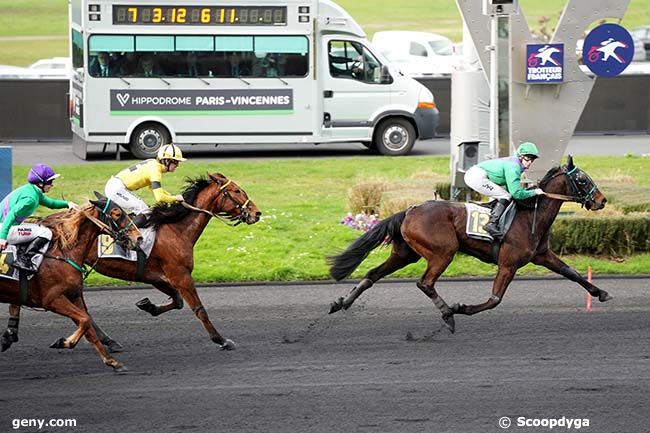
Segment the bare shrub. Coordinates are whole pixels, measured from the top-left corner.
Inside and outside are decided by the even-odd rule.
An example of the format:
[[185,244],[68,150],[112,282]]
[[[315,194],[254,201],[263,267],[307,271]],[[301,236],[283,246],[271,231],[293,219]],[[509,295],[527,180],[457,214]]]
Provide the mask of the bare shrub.
[[378,214],[383,192],[388,189],[388,184],[384,181],[363,181],[353,186],[348,192],[348,201],[351,212],[355,213]]

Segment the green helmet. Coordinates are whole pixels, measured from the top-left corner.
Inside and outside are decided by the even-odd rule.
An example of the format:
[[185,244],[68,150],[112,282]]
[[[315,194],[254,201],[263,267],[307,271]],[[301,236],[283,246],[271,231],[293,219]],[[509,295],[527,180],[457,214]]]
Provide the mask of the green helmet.
[[535,144],[531,142],[523,142],[518,148],[516,154],[519,157],[526,155],[531,156],[535,158],[539,158],[539,152]]

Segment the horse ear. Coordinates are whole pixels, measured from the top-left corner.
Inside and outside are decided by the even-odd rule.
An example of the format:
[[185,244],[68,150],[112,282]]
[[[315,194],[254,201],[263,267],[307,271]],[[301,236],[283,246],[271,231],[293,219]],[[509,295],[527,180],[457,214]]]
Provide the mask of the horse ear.
[[97,199],[101,200],[102,199],[106,198],[105,196],[100,193],[96,191],[94,191],[94,193]]
[[223,179],[219,177],[224,177],[219,173],[214,173],[216,174],[208,173],[208,175],[211,180],[216,183],[220,183]]
[[570,170],[572,170],[574,167],[573,159],[571,155],[568,155],[567,162],[567,168]]

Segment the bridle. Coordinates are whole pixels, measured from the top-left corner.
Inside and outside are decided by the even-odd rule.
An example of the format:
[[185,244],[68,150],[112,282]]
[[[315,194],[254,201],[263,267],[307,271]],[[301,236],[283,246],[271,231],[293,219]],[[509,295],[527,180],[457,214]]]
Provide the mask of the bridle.
[[226,188],[233,182],[230,178],[226,182],[218,187],[218,193],[216,198],[222,195],[222,206],[226,199],[228,199],[235,205],[235,209],[239,210],[239,216],[231,215],[226,212],[214,212],[204,209],[196,207],[188,203],[183,201],[182,205],[188,209],[206,214],[218,219],[228,225],[232,226],[236,226],[247,220],[249,213],[248,207],[250,203],[250,199],[246,195],[245,191],[241,191],[246,197],[245,203],[241,204],[234,198]]
[[128,218],[129,220],[128,224],[122,228],[119,227],[116,221],[109,217],[108,212],[110,209],[111,200],[107,198],[106,204],[103,209],[95,206],[99,211],[98,217],[93,216],[85,210],[81,210],[87,218],[100,228],[101,232],[108,235],[117,240],[124,240],[124,235],[134,223],[127,214],[123,211],[123,218]]
[[[125,227],[119,228],[116,221],[109,217],[108,213],[111,200],[107,198],[106,204],[103,209],[93,203],[94,206],[99,212],[97,217],[89,213],[84,209],[79,209],[90,221],[100,228],[100,232],[109,235],[113,240],[111,244],[117,242],[126,240],[124,235],[134,223],[124,211],[122,218],[126,218],[130,221]],[[43,256],[53,259],[63,261],[67,263],[82,274],[84,281],[92,272],[100,259],[99,255],[94,263],[88,268],[82,262],[81,266],[65,256],[57,256],[46,254]]]
[[573,201],[579,202],[583,208],[587,202],[593,199],[596,191],[596,186],[592,179],[585,173],[574,166],[569,172],[566,167],[563,170],[568,179],[568,183],[573,197]]
[[557,194],[547,192],[544,194],[550,198],[566,201],[571,201],[579,203],[583,206],[594,197],[596,190],[596,186],[592,179],[585,173],[575,166],[569,171],[567,167],[563,167],[562,170],[551,176],[550,180],[562,174],[566,176],[568,185],[570,190],[570,195]]

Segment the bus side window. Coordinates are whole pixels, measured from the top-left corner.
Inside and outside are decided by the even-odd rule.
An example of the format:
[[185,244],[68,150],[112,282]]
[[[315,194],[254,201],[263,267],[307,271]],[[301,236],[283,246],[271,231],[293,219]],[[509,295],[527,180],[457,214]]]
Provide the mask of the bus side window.
[[307,75],[307,56],[303,55],[295,54],[287,55],[286,59],[285,74],[286,76],[295,77],[302,77]]

